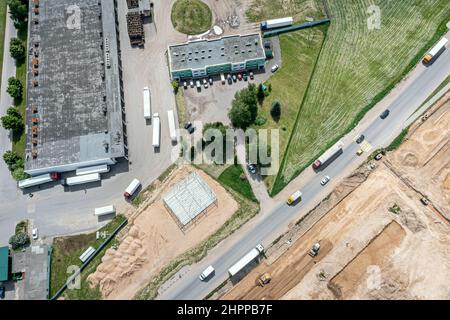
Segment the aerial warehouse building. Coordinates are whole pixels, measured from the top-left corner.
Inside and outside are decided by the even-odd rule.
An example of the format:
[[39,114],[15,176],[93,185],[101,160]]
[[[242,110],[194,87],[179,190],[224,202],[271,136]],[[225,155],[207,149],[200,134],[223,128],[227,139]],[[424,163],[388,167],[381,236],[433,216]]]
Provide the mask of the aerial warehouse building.
[[[121,67],[116,16],[116,1],[106,0],[42,0],[30,2],[28,46],[27,102],[26,125],[25,172],[33,176],[56,172],[74,171],[79,168],[115,164],[119,158],[128,157],[125,137],[126,129],[123,119],[125,110],[121,77]],[[81,20],[77,22],[77,11],[70,13],[66,8],[78,8],[81,12]],[[74,20],[72,25],[67,25],[68,13]]]

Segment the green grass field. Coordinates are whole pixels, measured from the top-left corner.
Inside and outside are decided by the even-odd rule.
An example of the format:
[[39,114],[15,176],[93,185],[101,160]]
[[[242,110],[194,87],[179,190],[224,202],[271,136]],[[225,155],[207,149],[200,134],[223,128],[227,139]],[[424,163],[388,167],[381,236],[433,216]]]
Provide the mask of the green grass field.
[[[91,233],[59,238],[54,239],[52,247],[51,273],[50,280],[50,298],[64,285],[72,274],[67,272],[69,266],[81,266],[82,264],[78,257],[90,246],[96,249],[105,241],[101,238],[96,241],[96,232]],[[88,284],[87,279],[88,275],[95,271],[107,249],[116,244],[117,242],[114,238],[90,263],[81,273],[81,288],[78,290],[67,290],[62,294],[66,299],[83,300],[101,299],[101,294],[98,288],[91,289]],[[115,230],[126,218],[122,214],[118,216],[99,231],[106,231],[107,235]]]
[[172,9],[171,18],[174,28],[178,31],[185,34],[191,35],[200,34],[210,29],[212,25],[212,13],[209,7],[203,2],[199,0],[179,0],[174,3]]
[[249,199],[253,201],[258,202],[253,192],[250,184],[246,177],[242,180],[241,177],[244,173],[243,169],[241,165],[231,165],[221,173],[218,179],[221,183],[228,186],[237,192]]
[[1,78],[3,62],[4,43],[5,31],[6,22],[7,8],[6,1],[0,1],[0,86],[1,84]]
[[[330,0],[328,4],[332,20],[304,100],[299,106],[298,118],[291,135],[286,153],[281,155],[282,162],[280,171],[274,183],[267,182],[272,195],[282,190],[284,186],[308,166],[317,157],[343,135],[352,129],[368,110],[394,87],[446,30],[444,20],[448,22],[450,13],[450,2],[444,0],[392,1],[384,0],[377,2],[381,12],[381,29],[368,30],[367,20],[371,16],[367,9],[374,3],[369,0],[342,1]],[[290,81],[298,81],[297,72],[289,72]],[[298,101],[302,101],[302,93],[290,92]],[[282,14],[272,12],[273,16]]]
[[[318,56],[323,42],[327,26],[322,27],[316,28],[284,34],[279,37],[282,55],[282,66],[270,79],[266,84],[270,83],[272,88],[272,92],[264,101],[262,105],[259,109],[259,115],[267,119],[266,123],[261,126],[255,126],[256,129],[268,129],[279,128],[280,147],[279,150],[282,155],[287,146],[291,133],[296,121],[296,117],[305,93]],[[281,115],[279,119],[274,120],[270,114],[271,104],[276,100],[281,103]],[[273,185],[276,176],[265,176],[264,181],[269,188]]]
[[325,17],[324,12],[322,9],[322,2],[315,0],[254,0],[251,4],[249,8],[246,12],[247,19],[252,22],[256,22],[260,21],[288,16],[292,16],[294,20],[294,23],[304,22],[307,17],[313,18],[316,20],[321,19]]

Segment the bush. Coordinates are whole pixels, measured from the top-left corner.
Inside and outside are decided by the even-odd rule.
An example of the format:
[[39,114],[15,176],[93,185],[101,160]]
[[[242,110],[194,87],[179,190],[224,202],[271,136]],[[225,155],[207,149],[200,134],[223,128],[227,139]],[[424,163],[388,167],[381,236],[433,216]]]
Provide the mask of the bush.
[[275,121],[278,121],[280,119],[281,113],[281,105],[279,101],[274,101],[272,104],[270,112],[272,117]]
[[177,95],[177,93],[179,89],[179,82],[174,80],[171,82],[175,95],[176,93]]
[[251,125],[255,120],[257,116],[258,111],[257,106],[257,90],[255,84],[250,84],[248,87],[237,92],[233,101],[232,102],[232,107],[228,115],[234,127],[245,129]]
[[22,60],[25,58],[26,54],[25,48],[20,40],[16,38],[11,38],[10,45],[10,51],[11,57],[12,57],[17,60]]
[[3,158],[5,162],[10,169],[21,159],[15,152],[11,151],[7,151],[3,154]]
[[12,97],[17,99],[18,98],[22,96],[23,85],[22,84],[19,79],[18,79],[14,77],[10,77],[8,80],[8,84],[7,91],[10,95]]
[[29,178],[30,176],[23,171],[25,170],[21,167],[17,167],[12,173],[13,178],[17,181],[20,181]]
[[267,119],[265,117],[258,115],[255,121],[255,125],[260,126],[264,125],[267,121]]
[[9,243],[12,247],[13,250],[16,250],[21,249],[29,245],[30,243],[30,239],[28,235],[28,234],[21,232],[10,237]]

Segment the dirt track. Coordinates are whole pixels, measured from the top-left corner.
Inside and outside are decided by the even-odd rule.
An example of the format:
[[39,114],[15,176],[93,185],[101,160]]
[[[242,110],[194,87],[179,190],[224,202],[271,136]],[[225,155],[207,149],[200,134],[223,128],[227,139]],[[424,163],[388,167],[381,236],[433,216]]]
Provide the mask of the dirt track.
[[[326,214],[298,239],[293,235],[294,242],[289,244],[290,248],[278,258],[276,252],[252,272],[225,295],[223,299],[372,299],[450,299],[450,225],[444,217],[449,215],[450,201],[450,147],[450,101],[440,101],[441,107],[425,121],[414,124],[406,142],[397,150],[376,163],[377,167],[360,186],[361,181],[349,178],[334,190],[329,199],[313,211],[311,215],[322,214],[320,210],[327,210]],[[318,241],[326,241],[327,245],[323,247],[315,263],[305,254],[312,244]],[[255,285],[256,277],[267,271],[273,276],[271,283],[262,288]],[[426,195],[432,203],[425,207],[419,200]],[[342,202],[337,194],[353,190]],[[334,201],[334,207],[329,204]]]

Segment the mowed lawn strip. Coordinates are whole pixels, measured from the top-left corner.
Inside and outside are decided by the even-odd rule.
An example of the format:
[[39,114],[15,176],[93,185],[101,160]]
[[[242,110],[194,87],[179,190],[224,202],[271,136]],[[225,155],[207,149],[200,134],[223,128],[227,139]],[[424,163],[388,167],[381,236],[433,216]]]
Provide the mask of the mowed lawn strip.
[[177,0],[174,4],[172,8],[171,18],[174,28],[178,31],[185,34],[191,35],[200,34],[207,31],[211,28],[212,24],[212,13],[208,5],[199,0]]
[[[50,280],[50,297],[52,297],[67,281],[74,271],[68,268],[71,266],[76,266],[81,267],[82,263],[79,258],[82,253],[91,245],[95,250],[106,240],[101,238],[96,241],[96,232],[90,233],[58,238],[55,239],[52,245],[51,275]],[[95,271],[106,251],[109,248],[118,243],[114,238],[90,263],[81,273],[81,288],[74,290],[66,289],[63,295],[66,299],[80,300],[101,299],[100,291],[96,288],[90,289],[87,279],[88,275]],[[117,215],[114,219],[104,227],[100,229],[100,232],[105,231],[107,236],[113,232],[126,218],[122,215]]]
[[[310,80],[315,64],[320,52],[326,32],[327,26],[320,26],[322,27],[308,29],[285,34],[279,37],[280,41],[282,60],[281,68],[267,81],[266,85],[270,84],[272,88],[270,95],[266,97],[262,105],[259,109],[259,115],[267,119],[266,123],[261,126],[255,126],[256,129],[279,129],[280,147],[280,164],[282,160],[293,128]],[[281,105],[281,116],[276,122],[270,114],[271,106],[274,101],[279,101]],[[269,190],[271,189],[276,177],[277,176],[265,176],[264,180]]]
[[377,3],[382,13],[380,29],[369,30],[367,8],[374,3],[369,0],[347,1],[328,1],[332,19],[318,62],[302,107],[277,179],[271,191],[273,196],[284,188],[286,184],[299,174],[330,146],[347,132],[351,130],[370,108],[379,101],[411,70],[421,57],[445,32],[445,23],[449,20],[450,2],[444,0],[416,1],[412,3],[404,1],[392,1],[384,0]]
[[5,34],[6,21],[7,11],[7,7],[6,0],[2,0],[1,2],[0,0],[0,86],[1,84],[1,78],[3,63],[4,44]]

